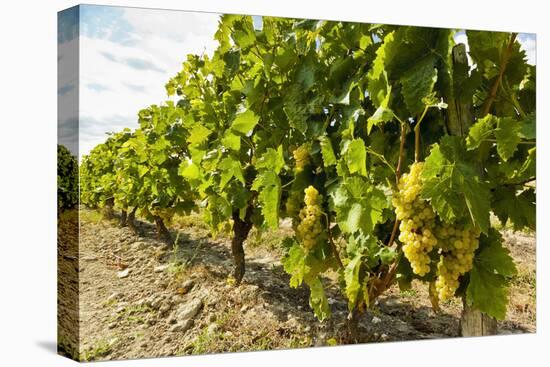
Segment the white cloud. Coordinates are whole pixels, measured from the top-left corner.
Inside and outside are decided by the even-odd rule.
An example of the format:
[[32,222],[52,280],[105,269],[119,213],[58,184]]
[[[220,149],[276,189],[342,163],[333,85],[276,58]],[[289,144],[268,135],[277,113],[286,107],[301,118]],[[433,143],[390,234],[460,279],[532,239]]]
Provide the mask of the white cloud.
[[[137,114],[139,110],[153,104],[159,104],[167,99],[164,84],[181,69],[181,65],[187,54],[212,53],[217,44],[213,39],[219,17],[217,14],[191,13],[186,12],[128,8],[123,11],[121,20],[129,24],[132,42],[118,43],[111,40],[109,36],[98,38],[91,35],[80,34],[80,155],[86,154],[96,145],[104,140],[107,132],[120,130],[125,127],[137,128]],[[108,29],[103,34],[109,35]]]

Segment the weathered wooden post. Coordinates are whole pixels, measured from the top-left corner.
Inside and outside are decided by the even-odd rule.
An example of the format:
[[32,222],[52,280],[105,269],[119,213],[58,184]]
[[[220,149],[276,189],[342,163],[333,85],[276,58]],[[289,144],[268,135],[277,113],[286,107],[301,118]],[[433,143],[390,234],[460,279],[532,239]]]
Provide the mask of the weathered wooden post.
[[[463,296],[463,309],[460,322],[460,336],[474,336],[495,335],[497,332],[497,320],[472,307],[467,303],[466,296]],[[463,136],[468,133],[468,130],[473,121],[471,104],[464,103],[455,97],[451,87],[450,94],[447,99],[448,104],[447,111],[447,128],[450,135]],[[465,44],[459,44],[453,47],[453,72],[455,76],[458,73],[468,73],[469,67]],[[465,79],[468,76],[464,75]]]

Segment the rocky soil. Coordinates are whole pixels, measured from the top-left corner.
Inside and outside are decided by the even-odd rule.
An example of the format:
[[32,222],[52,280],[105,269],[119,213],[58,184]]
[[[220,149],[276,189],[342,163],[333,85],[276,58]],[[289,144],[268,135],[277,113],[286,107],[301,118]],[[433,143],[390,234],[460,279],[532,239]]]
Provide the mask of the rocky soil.
[[[139,236],[113,222],[101,220],[92,212],[83,210],[81,218],[78,279],[79,283],[80,358],[84,360],[105,360],[304,347],[348,343],[346,327],[347,306],[332,280],[326,279],[333,317],[322,323],[315,319],[308,305],[308,292],[306,288],[292,289],[288,286],[288,278],[278,261],[280,254],[276,247],[277,239],[286,234],[290,229],[258,236],[252,235],[246,244],[247,270],[243,283],[236,288],[228,276],[232,270],[229,242],[227,238],[212,239],[198,217],[183,218],[173,233],[178,242],[175,250],[169,249],[163,242],[156,240],[153,225],[139,223]],[[363,314],[359,326],[359,342],[378,342],[453,337],[457,337],[461,306],[458,300],[445,303],[437,315],[432,311],[424,284],[415,284],[411,290],[401,293],[396,286],[382,296],[374,307]],[[504,231],[507,243],[517,261],[520,274],[511,289],[512,299],[507,321],[499,323],[499,334],[535,332],[535,243],[533,235]]]

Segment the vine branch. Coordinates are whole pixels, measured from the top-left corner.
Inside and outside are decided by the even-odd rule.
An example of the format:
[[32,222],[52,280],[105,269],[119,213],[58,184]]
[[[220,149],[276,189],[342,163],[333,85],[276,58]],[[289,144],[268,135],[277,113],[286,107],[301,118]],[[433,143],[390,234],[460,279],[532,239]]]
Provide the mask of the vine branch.
[[481,118],[488,114],[496,98],[497,92],[502,81],[504,73],[505,73],[506,67],[511,55],[513,46],[517,37],[517,33],[512,33],[508,44],[506,48],[503,52],[501,56],[499,72],[497,79],[494,82],[491,88],[489,95],[483,104]]

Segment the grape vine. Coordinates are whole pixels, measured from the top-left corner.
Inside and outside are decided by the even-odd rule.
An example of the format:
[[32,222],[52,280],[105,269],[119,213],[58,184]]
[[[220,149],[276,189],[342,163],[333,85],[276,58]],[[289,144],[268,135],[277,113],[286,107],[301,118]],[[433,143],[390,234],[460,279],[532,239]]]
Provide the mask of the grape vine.
[[310,306],[321,321],[330,315],[323,274],[330,270],[340,273],[342,290],[352,314],[371,306],[377,297],[397,282],[405,288],[414,280],[434,284],[440,302],[460,295],[472,306],[500,320],[505,317],[509,281],[516,272],[512,261],[489,219],[491,213],[516,229],[535,229],[536,169],[536,67],[528,64],[515,34],[500,32],[466,31],[472,65],[456,59],[465,45],[455,45],[456,30],[263,17],[260,27],[249,16],[223,15],[214,36],[219,45],[212,54],[188,55],[181,70],[165,86],[170,100],[138,112],[139,128],[113,134],[81,161],[81,201],[92,208],[112,205],[126,211],[135,210],[146,219],[167,224],[177,213],[187,213],[201,203],[203,216],[215,234],[229,222],[233,229],[232,251],[237,285],[244,276],[244,243],[252,226],[260,230],[278,228],[281,217],[293,218],[295,234],[284,241],[283,268],[291,275],[290,287],[306,284],[310,290]]

